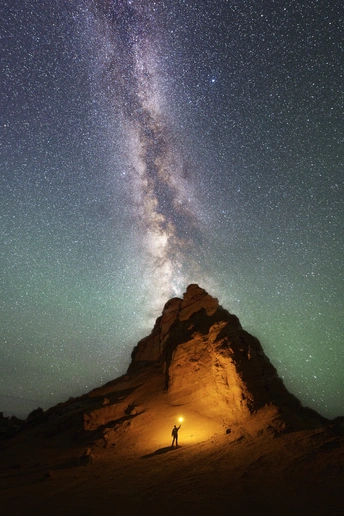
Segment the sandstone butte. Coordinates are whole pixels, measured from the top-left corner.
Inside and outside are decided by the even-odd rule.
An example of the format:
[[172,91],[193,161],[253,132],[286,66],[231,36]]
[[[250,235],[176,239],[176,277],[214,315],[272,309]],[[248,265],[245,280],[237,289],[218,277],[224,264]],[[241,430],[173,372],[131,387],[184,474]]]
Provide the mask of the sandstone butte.
[[[243,329],[237,317],[220,306],[217,299],[195,284],[188,286],[183,298],[173,298],[167,302],[150,335],[142,339],[133,350],[129,367],[126,374],[78,398],[72,398],[45,411],[37,409],[24,421],[1,417],[1,463],[0,504],[5,514],[52,514],[97,515],[109,510],[124,514],[252,514],[344,514],[342,486],[344,480],[343,417],[331,421],[303,405],[285,386],[257,339]],[[183,417],[179,435],[179,447],[171,449],[171,428]]]

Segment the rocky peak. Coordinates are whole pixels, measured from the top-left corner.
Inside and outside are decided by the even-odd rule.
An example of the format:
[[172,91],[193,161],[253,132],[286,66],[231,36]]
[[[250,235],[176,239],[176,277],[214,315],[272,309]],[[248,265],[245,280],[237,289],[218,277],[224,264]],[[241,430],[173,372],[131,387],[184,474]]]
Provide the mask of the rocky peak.
[[205,290],[201,288],[196,284],[190,284],[187,288],[180,306],[180,312],[178,317],[180,321],[189,319],[192,315],[200,310],[205,310],[206,314],[209,316],[213,315],[219,307],[218,300],[209,295]]
[[[26,429],[41,427],[49,438],[71,430],[71,425],[75,425],[75,435],[83,435],[82,431],[95,432],[103,446],[121,445],[122,449],[132,446],[137,440],[150,446],[161,444],[161,435],[170,435],[170,427],[176,422],[176,413],[180,411],[187,420],[190,430],[189,443],[208,439],[212,434],[225,431],[235,439],[246,433],[256,433],[268,428],[275,435],[286,429],[301,429],[320,426],[326,422],[320,415],[304,407],[286,388],[262,348],[258,340],[243,329],[238,318],[220,306],[218,301],[197,285],[193,284],[188,286],[183,298],[173,298],[167,302],[150,335],[141,340],[133,350],[131,363],[126,374],[78,398],[73,398],[44,412],[39,408],[23,423]],[[14,431],[0,415],[0,430],[7,434]]]
[[157,363],[161,364],[165,375],[165,385],[171,405],[191,404],[199,410],[218,415],[225,412],[235,418],[247,416],[265,405],[272,403],[278,407],[301,408],[300,403],[285,387],[276,370],[264,352],[259,341],[243,329],[237,317],[221,307],[218,301],[197,285],[193,284],[188,286],[183,298],[173,298],[166,303],[161,316],[157,319],[151,334],[140,341],[133,351],[131,363],[127,372],[134,372],[150,364]]
[[[188,321],[192,315],[200,311],[205,311],[207,316],[213,315],[219,307],[217,299],[212,297],[203,289],[196,284],[192,284],[188,286],[182,300],[179,298],[171,298],[165,305],[161,316],[157,319],[154,327],[150,335],[142,339],[134,349],[132,353],[132,361],[129,367],[131,371],[147,363],[152,362],[161,361],[166,351],[166,342],[168,338],[171,327],[183,321]],[[180,330],[183,331],[185,325],[181,325]]]

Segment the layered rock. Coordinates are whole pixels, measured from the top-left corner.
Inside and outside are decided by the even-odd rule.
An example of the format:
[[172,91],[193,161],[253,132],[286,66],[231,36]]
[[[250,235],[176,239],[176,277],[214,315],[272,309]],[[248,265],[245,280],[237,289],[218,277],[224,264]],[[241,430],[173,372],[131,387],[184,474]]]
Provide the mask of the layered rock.
[[167,302],[150,335],[140,341],[133,351],[131,363],[127,372],[134,372],[143,367],[153,363],[161,363],[165,376],[165,385],[171,405],[183,405],[190,404],[198,410],[214,415],[226,414],[235,419],[247,416],[265,405],[272,403],[278,407],[285,407],[297,409],[301,407],[300,403],[285,387],[276,370],[264,352],[259,341],[243,329],[237,317],[231,314],[220,306],[217,299],[195,284],[188,287],[183,299],[175,298]]

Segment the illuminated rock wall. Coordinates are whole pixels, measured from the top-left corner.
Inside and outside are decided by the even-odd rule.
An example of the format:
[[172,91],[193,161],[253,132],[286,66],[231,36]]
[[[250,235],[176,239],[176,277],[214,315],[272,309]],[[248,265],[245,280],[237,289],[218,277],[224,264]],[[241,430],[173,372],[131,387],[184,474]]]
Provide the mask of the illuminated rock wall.
[[171,404],[176,405],[192,404],[194,408],[218,416],[225,415],[234,418],[245,417],[267,404],[272,403],[283,408],[300,408],[300,403],[285,387],[276,370],[265,354],[258,340],[242,329],[238,318],[222,308],[215,299],[197,285],[189,285],[183,299],[175,298],[166,303],[162,316],[158,318],[151,335],[140,341],[132,354],[132,361],[129,372],[153,362],[159,362],[163,365],[165,376],[165,384]]

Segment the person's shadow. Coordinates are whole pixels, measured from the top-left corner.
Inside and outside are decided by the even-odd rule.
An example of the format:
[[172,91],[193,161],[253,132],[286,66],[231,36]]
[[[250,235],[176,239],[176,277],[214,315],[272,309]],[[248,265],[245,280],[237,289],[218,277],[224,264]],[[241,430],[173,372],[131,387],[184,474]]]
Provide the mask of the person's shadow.
[[144,458],[149,458],[154,456],[163,454],[180,448],[179,444],[177,447],[174,447],[170,446],[158,449],[155,451],[149,454],[147,454],[141,457],[141,458],[146,459]]

